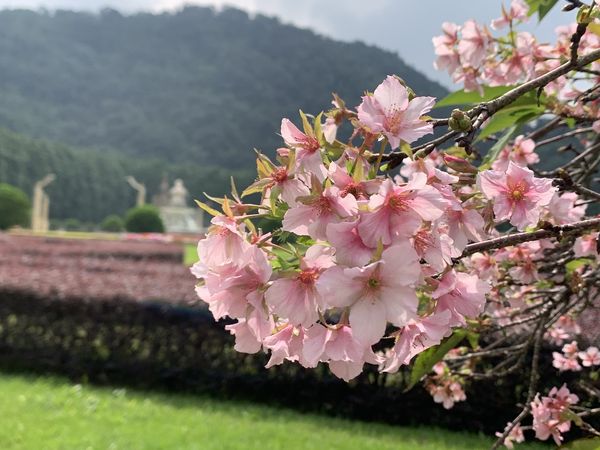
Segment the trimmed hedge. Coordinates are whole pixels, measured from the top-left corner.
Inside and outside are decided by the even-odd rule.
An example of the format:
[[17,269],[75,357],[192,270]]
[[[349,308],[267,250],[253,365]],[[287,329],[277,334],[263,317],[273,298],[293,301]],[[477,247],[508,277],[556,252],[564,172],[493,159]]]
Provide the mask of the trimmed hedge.
[[466,427],[491,432],[501,429],[516,411],[514,405],[517,398],[513,386],[496,385],[491,396],[490,385],[471,385],[468,402],[457,404],[451,412],[444,411],[421,387],[404,394],[399,386],[389,382],[386,376],[371,370],[349,384],[337,379],[322,365],[317,370],[306,370],[296,364],[287,363],[268,370],[264,369],[266,355],[244,355],[233,351],[233,338],[223,329],[224,323],[215,323],[209,312],[203,309],[157,303],[124,301],[119,299],[84,301],[77,299],[40,298],[34,293],[20,291],[0,290],[0,365],[3,369],[46,371],[66,374],[72,378],[142,387],[158,387],[206,393],[223,397],[242,397],[250,400],[275,403],[308,411],[316,411],[354,418],[404,424],[432,424],[451,427]]

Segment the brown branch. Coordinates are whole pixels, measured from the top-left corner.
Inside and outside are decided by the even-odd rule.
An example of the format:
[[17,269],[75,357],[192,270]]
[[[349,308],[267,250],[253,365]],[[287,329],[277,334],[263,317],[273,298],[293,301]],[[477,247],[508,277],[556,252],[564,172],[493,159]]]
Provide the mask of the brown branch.
[[[600,48],[574,60],[569,61],[541,76],[525,83],[509,91],[497,98],[490,101],[480,103],[465,113],[471,118],[476,117],[474,121],[472,130],[466,135],[459,138],[464,145],[467,145],[466,141],[473,138],[476,132],[487,119],[500,110],[511,104],[523,95],[530,92],[545,86],[549,83],[566,74],[572,70],[584,67],[597,60],[600,59]],[[450,132],[422,146],[415,156],[421,158],[432,152],[436,145],[445,142],[458,134],[458,132]],[[384,161],[394,162],[395,159],[404,158],[406,154],[399,152],[393,152],[383,156]]]
[[515,233],[500,237],[467,245],[459,259],[469,256],[475,253],[502,248],[527,242],[535,241],[548,238],[562,238],[568,236],[579,236],[584,234],[589,231],[600,230],[600,218],[595,218],[563,225],[555,226],[535,231]]
[[523,84],[509,91],[496,99],[482,103],[473,109],[481,111],[487,111],[488,115],[492,115],[501,109],[511,104],[524,94],[544,86],[576,68],[583,67],[599,59],[600,59],[600,48],[587,54],[573,61],[569,61],[541,76]]
[[529,385],[526,403],[520,413],[504,430],[502,434],[491,447],[491,450],[496,450],[502,445],[503,445],[506,438],[510,433],[529,413],[531,409],[531,403],[533,400],[539,379],[539,356],[542,338],[544,333],[544,320],[541,320],[535,333],[535,336],[533,352]]

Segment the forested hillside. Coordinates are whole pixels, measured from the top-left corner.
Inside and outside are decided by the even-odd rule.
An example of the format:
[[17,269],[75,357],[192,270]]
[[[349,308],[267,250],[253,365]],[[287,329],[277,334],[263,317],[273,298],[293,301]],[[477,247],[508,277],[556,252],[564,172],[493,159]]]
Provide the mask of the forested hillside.
[[171,182],[176,178],[183,178],[193,198],[201,198],[203,191],[220,194],[229,190],[229,175],[235,176],[239,181],[241,186],[248,183],[254,176],[254,168],[232,170],[211,166],[203,166],[196,164],[169,164],[157,159],[127,157],[108,151],[104,152],[70,148],[63,145],[27,138],[0,128],[0,181],[15,185],[24,190],[28,195],[32,195],[33,183],[50,172],[57,175],[56,181],[47,188],[51,201],[51,218],[56,219],[76,218],[80,220],[97,223],[109,214],[120,214],[135,205],[135,193],[125,181],[126,175],[132,175],[146,184],[148,191],[148,201],[157,191],[163,176],[167,176]]
[[0,11],[0,125],[19,133],[82,147],[113,149],[130,155],[223,166],[248,167],[253,158],[253,146],[269,152],[281,144],[276,134],[282,116],[297,116],[298,108],[316,113],[329,106],[330,92],[336,91],[355,106],[363,90],[372,89],[389,73],[399,74],[419,93],[441,97],[445,90],[409,67],[397,55],[358,43],[341,43],[260,15],[252,18],[240,10],[232,9],[216,12],[211,8],[188,7],[175,14],[124,16],[111,9],[97,15],[64,11],[51,13],[24,11]]

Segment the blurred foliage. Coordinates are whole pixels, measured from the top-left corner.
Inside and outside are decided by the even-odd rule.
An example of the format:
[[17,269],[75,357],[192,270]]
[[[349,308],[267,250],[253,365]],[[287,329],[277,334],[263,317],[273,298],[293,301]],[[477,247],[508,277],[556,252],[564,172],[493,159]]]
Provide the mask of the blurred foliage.
[[240,181],[240,185],[247,184],[255,177],[255,168],[235,170],[207,165],[187,164],[170,164],[156,159],[142,158],[138,159],[125,157],[113,152],[71,148],[64,145],[25,137],[0,128],[0,181],[12,184],[27,192],[32,192],[34,183],[49,173],[55,173],[58,177],[46,190],[50,197],[50,218],[55,219],[75,218],[81,221],[98,223],[109,214],[122,214],[135,204],[136,193],[125,181],[126,175],[132,175],[147,186],[149,200],[158,191],[161,180],[165,175],[171,180],[179,178],[183,180],[193,198],[201,198],[204,191],[220,196],[230,190],[229,176],[233,175]]
[[165,231],[163,222],[159,214],[159,209],[152,205],[145,205],[133,208],[128,211],[125,218],[125,229],[130,232],[145,233],[150,233],[152,232],[161,233]]
[[29,226],[31,209],[31,205],[28,196],[22,190],[8,184],[0,183],[0,230],[4,230],[16,226],[20,226],[25,227]]
[[116,215],[109,215],[102,221],[100,227],[102,231],[111,232],[120,232],[124,230],[124,221],[120,216]]

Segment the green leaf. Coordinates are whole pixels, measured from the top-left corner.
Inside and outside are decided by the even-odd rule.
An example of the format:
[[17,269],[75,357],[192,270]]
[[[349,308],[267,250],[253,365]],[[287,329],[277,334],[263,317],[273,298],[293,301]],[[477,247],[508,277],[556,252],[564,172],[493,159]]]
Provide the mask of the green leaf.
[[242,198],[252,194],[255,193],[262,193],[267,185],[272,182],[272,180],[267,178],[263,178],[255,182],[245,189],[242,193]]
[[556,4],[559,0],[543,0],[540,5],[538,9],[538,21],[542,21],[542,20],[550,11]]
[[501,150],[506,146],[509,141],[516,133],[519,127],[516,125],[511,126],[505,133],[494,145],[487,154],[479,168],[480,171],[486,170],[491,166],[492,162],[496,160]]
[[206,204],[198,200],[195,200],[196,204],[203,210],[213,216],[220,216],[223,214],[218,211],[212,208]]
[[314,137],[314,131],[312,126],[305,113],[301,110],[300,109],[299,114],[300,114],[303,126],[304,133],[308,136]]
[[540,116],[544,113],[544,108],[528,106],[523,107],[519,106],[517,107],[504,109],[494,114],[485,127],[477,137],[476,142],[482,140],[488,136],[499,132],[513,125],[519,125],[530,121]]
[[420,381],[422,377],[428,374],[436,363],[442,360],[445,355],[452,349],[456,347],[468,334],[467,330],[463,329],[457,329],[451,336],[447,338],[440,344],[430,348],[419,354],[414,363],[410,377],[409,385],[406,390],[411,389]]
[[589,439],[580,439],[569,443],[565,445],[560,447],[560,449],[571,450],[598,450],[600,447],[600,438],[593,438]]
[[558,0],[525,0],[529,7],[529,16],[531,16],[537,12],[538,14],[538,21],[541,21],[550,11],[558,2]]
[[472,331],[469,331],[466,337],[472,349],[477,349],[479,346],[479,340],[480,334]]
[[568,262],[565,266],[567,274],[569,275],[576,271],[579,268],[592,263],[592,260],[588,258],[579,258]]
[[457,105],[469,105],[492,100],[515,88],[515,86],[499,86],[493,87],[483,86],[483,96],[476,91],[468,92],[461,90],[452,93],[447,96],[436,104],[435,108]]
[[324,145],[324,143],[326,143],[322,130],[322,125],[321,121],[323,113],[324,112],[320,112],[316,117],[314,121],[314,133],[316,138],[320,145]]

